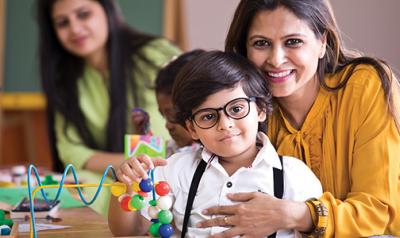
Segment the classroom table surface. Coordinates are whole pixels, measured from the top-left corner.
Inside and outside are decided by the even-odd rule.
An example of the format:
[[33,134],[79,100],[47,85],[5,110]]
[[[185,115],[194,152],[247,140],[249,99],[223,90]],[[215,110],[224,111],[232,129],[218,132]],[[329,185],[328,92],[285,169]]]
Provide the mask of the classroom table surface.
[[[114,237],[109,229],[108,224],[106,219],[88,207],[79,207],[81,208],[76,208],[60,209],[59,216],[63,220],[51,224],[57,225],[61,225],[72,226],[69,228],[57,230],[51,230],[41,231],[37,232],[37,237],[40,238],[68,238],[76,238],[97,237],[95,238]],[[29,232],[27,233],[22,233],[18,234],[18,237],[22,237],[24,238],[29,237]],[[144,238],[148,236],[132,236],[139,238],[139,237]],[[36,223],[45,223],[41,219]]]

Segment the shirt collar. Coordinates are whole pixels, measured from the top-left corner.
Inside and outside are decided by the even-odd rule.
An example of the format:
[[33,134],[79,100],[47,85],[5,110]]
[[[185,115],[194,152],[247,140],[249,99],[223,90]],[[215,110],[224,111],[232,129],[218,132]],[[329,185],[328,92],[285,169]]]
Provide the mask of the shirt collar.
[[[262,146],[255,159],[253,162],[253,166],[261,162],[265,162],[268,165],[281,170],[282,166],[280,162],[279,157],[275,149],[271,143],[268,137],[262,132],[258,132],[257,137],[257,142],[258,142],[262,144]],[[205,148],[204,147],[201,153],[201,158],[206,162],[211,164],[217,163],[217,160],[213,159],[210,159],[213,157],[213,153],[209,151]]]
[[257,141],[261,142],[263,146],[262,147],[256,157],[253,163],[254,164],[263,161],[270,166],[271,166],[278,169],[282,169],[282,166],[277,153],[275,149],[271,143],[269,139],[263,132],[259,132],[257,135]]

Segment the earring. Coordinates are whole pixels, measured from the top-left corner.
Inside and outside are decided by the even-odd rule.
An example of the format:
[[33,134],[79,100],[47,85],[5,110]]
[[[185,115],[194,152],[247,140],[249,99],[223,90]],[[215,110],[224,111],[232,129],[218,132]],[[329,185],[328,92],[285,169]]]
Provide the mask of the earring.
[[325,53],[325,52],[322,51],[319,57],[319,59],[322,59],[324,57]]

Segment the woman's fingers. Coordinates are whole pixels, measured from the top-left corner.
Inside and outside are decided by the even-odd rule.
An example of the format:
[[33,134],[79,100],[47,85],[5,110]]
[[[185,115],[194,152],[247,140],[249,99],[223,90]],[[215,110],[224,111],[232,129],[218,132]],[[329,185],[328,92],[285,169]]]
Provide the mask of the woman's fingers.
[[245,202],[249,201],[255,197],[258,193],[259,192],[248,192],[246,193],[231,193],[226,196],[232,201],[239,202]]
[[197,226],[198,228],[202,228],[218,226],[229,226],[232,224],[229,224],[230,222],[229,218],[225,216],[220,216],[222,217],[219,217],[203,221],[198,223]]
[[240,205],[225,205],[223,206],[216,206],[208,208],[204,210],[203,209],[203,214],[210,215],[232,215],[237,213],[238,207]]

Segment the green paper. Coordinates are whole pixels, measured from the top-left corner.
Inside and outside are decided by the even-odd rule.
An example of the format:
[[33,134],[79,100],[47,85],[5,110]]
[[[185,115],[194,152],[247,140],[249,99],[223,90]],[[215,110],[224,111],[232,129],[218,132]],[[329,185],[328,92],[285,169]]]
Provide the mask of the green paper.
[[[4,202],[13,206],[17,205],[24,197],[28,197],[28,191],[27,187],[16,187],[12,188],[0,188],[0,202]],[[60,195],[59,199],[61,202],[61,208],[73,208],[85,206],[82,201],[77,200],[73,198],[69,191],[65,188],[63,188]],[[54,199],[57,193],[58,188],[46,188],[44,190],[48,199]],[[35,196],[35,198],[43,198],[41,191],[38,191]]]

